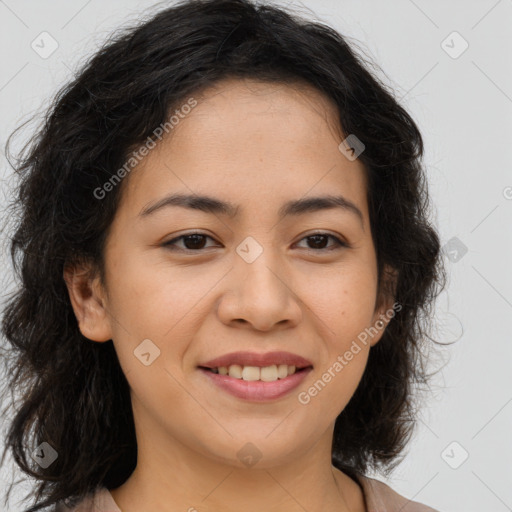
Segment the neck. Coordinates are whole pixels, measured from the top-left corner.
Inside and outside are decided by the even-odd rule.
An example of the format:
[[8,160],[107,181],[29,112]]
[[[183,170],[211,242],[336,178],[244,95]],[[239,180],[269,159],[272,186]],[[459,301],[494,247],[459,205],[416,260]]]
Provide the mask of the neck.
[[[239,460],[219,459],[208,453],[208,447],[186,445],[171,437],[168,431],[157,425],[136,425],[136,432],[151,432],[151,435],[137,436],[137,467],[123,485],[110,491],[122,512],[133,512],[141,510],[158,510],[162,512],[173,512],[177,510],[215,512],[229,512],[233,511],[258,512],[262,510],[273,512],[303,511],[314,512],[365,512],[363,495],[360,486],[348,476],[331,465],[331,452],[333,428],[327,430],[320,440],[298,455],[288,455],[280,461],[263,455],[252,467],[241,465]],[[238,452],[242,445],[233,452]]]

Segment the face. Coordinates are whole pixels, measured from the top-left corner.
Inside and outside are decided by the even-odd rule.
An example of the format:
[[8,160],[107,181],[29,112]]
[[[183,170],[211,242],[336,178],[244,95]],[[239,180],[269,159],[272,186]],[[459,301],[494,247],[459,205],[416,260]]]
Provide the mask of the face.
[[[358,159],[352,161],[340,152],[334,107],[315,90],[272,84],[233,80],[221,82],[197,99],[197,104],[124,181],[121,200],[105,246],[105,284],[94,279],[90,298],[72,298],[83,335],[95,341],[112,340],[131,389],[136,428],[179,444],[210,459],[240,466],[243,462],[239,452],[249,441],[262,457],[259,467],[275,465],[311,448],[332,425],[358,387],[371,347],[380,340],[382,329],[362,343],[361,333],[380,322],[390,303],[377,308],[377,262],[370,229],[364,168]],[[208,366],[232,367],[213,371],[204,369],[212,359],[242,351],[264,358],[234,357]],[[247,368],[232,366],[245,361]],[[211,201],[197,199],[207,195]]]

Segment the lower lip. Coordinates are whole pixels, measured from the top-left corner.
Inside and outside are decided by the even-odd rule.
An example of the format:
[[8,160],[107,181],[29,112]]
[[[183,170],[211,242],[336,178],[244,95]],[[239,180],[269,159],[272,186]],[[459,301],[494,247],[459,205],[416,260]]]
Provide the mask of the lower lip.
[[280,398],[286,395],[299,386],[313,368],[309,367],[285,378],[270,382],[258,381],[246,381],[242,379],[238,379],[225,375],[217,374],[203,368],[198,369],[203,373],[215,384],[225,391],[236,397],[251,401],[268,401]]

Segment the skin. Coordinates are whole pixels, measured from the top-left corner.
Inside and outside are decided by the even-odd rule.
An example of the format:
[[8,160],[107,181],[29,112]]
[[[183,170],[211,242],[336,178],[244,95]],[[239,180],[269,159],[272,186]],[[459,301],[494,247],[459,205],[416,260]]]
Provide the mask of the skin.
[[[123,182],[121,201],[109,233],[105,253],[106,280],[102,283],[92,267],[68,268],[64,275],[82,334],[94,342],[112,341],[130,386],[138,446],[138,466],[125,483],[110,492],[123,512],[144,510],[259,511],[365,511],[364,499],[359,484],[331,465],[331,445],[335,420],[358,387],[371,348],[381,339],[383,328],[306,406],[298,402],[298,392],[308,390],[366,328],[374,325],[394,302],[377,294],[377,261],[370,230],[364,167],[358,159],[350,161],[337,149],[343,137],[336,126],[336,110],[326,97],[308,87],[229,79],[202,93],[197,105]],[[300,387],[282,398],[264,404],[233,397],[209,383],[196,366],[212,358],[237,350],[261,351],[286,350],[310,359],[314,368]],[[206,194],[239,205],[234,218],[170,205],[141,218],[140,211],[170,193]],[[361,210],[362,219],[348,209],[334,208],[278,219],[278,210],[286,201],[322,195],[342,195]],[[147,367],[133,353],[143,339],[150,339],[160,350],[160,355]],[[236,253],[237,246],[250,235],[264,251],[250,264]],[[262,455],[257,464],[248,468],[236,454],[249,441]],[[177,241],[174,251],[162,243],[197,230],[212,238]],[[351,244],[347,249],[328,237],[316,241],[306,238],[319,230]]]

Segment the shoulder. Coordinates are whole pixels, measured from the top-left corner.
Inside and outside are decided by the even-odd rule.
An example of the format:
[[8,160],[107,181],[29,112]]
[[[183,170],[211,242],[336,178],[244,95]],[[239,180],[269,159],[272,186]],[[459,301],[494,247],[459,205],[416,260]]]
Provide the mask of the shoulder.
[[410,500],[399,494],[386,484],[380,481],[357,473],[355,476],[362,487],[368,511],[369,512],[437,512],[439,511],[420,503]]
[[[359,474],[354,475],[362,488],[368,512],[440,512],[421,503],[410,500],[399,494],[386,484],[378,480]],[[73,506],[69,506],[62,502],[57,505],[54,512],[121,512],[107,488],[103,487],[88,495],[80,502]]]
[[104,487],[100,487],[94,492],[90,493],[82,500],[78,503],[71,505],[64,502],[59,502],[56,506],[53,512],[122,512],[114,501],[108,489]]

